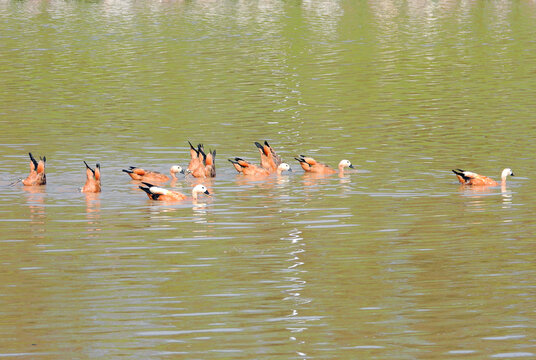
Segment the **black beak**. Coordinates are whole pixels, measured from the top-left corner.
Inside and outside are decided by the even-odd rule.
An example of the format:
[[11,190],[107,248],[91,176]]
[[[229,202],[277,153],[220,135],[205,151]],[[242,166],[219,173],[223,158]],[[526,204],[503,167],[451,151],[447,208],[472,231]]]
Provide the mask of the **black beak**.
[[515,176],[513,172],[512,171],[511,176]]
[[183,170],[182,167],[180,173],[183,174],[185,174],[184,168]]
[[350,166],[349,164],[349,168],[355,169],[353,168],[355,167],[351,164]]
[[293,172],[292,168],[289,168],[288,170],[289,172]]
[[204,194],[209,195],[210,195],[209,191],[207,189],[204,193]]

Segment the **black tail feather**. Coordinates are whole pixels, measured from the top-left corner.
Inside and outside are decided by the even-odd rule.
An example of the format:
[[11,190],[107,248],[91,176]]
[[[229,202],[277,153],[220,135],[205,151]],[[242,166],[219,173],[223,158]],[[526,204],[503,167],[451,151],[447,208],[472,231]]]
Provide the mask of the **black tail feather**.
[[187,142],[189,143],[191,150],[192,150],[196,152],[196,154],[199,154],[198,150],[194,147],[190,141]]
[[37,170],[38,163],[37,162],[33,156],[31,152],[30,151],[29,156],[34,166],[34,170]]
[[139,186],[140,189],[147,193],[147,194],[151,199],[156,200],[159,198],[160,194],[155,194],[150,191],[150,188],[141,186]]
[[85,161],[83,161],[87,168],[88,169],[91,171],[92,171],[93,175],[95,175],[95,170],[90,167]]

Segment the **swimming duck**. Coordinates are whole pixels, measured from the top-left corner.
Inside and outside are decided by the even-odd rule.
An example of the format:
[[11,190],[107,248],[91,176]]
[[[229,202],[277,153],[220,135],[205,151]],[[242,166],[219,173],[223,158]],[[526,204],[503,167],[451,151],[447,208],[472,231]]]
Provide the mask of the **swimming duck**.
[[153,200],[166,201],[181,201],[190,199],[194,200],[198,200],[198,195],[202,193],[208,195],[210,195],[209,191],[204,185],[200,184],[195,186],[192,190],[192,196],[191,198],[179,192],[165,189],[146,182],[142,183],[146,186],[139,186],[139,188],[146,192],[149,198]]
[[46,157],[40,158],[39,162],[35,159],[31,153],[29,153],[30,160],[30,173],[26,179],[22,180],[22,183],[26,186],[33,186],[44,185],[46,184],[46,180],[45,167]]
[[189,142],[190,146],[190,151],[191,159],[187,169],[188,173],[197,178],[216,177],[216,171],[215,162],[216,150],[211,151],[210,149],[208,153],[205,153],[203,144],[198,144],[197,149]]
[[[122,171],[126,173],[134,180],[145,181],[162,182],[166,182],[170,180],[170,177],[164,174],[157,172],[151,171],[147,171],[141,168],[130,166],[128,170],[124,169]],[[177,177],[176,174],[180,173],[184,175],[184,170],[178,165],[173,165],[170,169],[171,178],[176,181]]]
[[[477,186],[498,186],[499,184],[494,180],[490,178],[473,172],[467,171],[460,169],[451,170],[457,177],[460,183],[464,185]],[[501,174],[501,185],[505,185],[507,176],[515,176],[510,168],[505,168]]]
[[309,172],[321,174],[332,174],[336,173],[343,174],[346,167],[354,169],[354,167],[350,161],[345,159],[341,160],[338,165],[338,171],[324,164],[317,162],[314,158],[307,156],[301,155],[295,158],[300,164],[304,171]]
[[[240,158],[236,157],[233,159],[228,159],[239,173],[242,173],[247,176],[256,177],[266,177],[272,173],[268,170],[258,166],[250,163]],[[278,165],[276,171],[277,175],[281,175],[283,171],[293,171],[287,163],[282,163]]]
[[260,151],[261,161],[260,163],[262,168],[266,169],[270,172],[276,172],[279,166],[282,162],[280,155],[279,157],[270,145],[269,145],[267,141],[264,141],[264,145],[260,144],[259,142],[255,142],[255,144]]
[[87,179],[85,184],[83,188],[82,187],[82,192],[90,193],[94,193],[101,192],[100,171],[100,165],[101,164],[97,163],[95,169],[92,169],[84,160],[84,164],[86,165],[86,175]]

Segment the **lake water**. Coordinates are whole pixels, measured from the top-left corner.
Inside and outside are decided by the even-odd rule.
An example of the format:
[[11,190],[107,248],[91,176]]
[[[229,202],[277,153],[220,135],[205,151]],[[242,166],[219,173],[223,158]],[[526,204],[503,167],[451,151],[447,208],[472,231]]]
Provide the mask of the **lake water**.
[[[536,79],[536,2],[532,1],[223,1],[32,1],[0,1],[0,353],[0,357],[31,359],[464,359],[536,357],[535,181]],[[217,150],[217,178],[205,183],[214,194],[195,203],[163,204],[149,200],[121,170],[132,165],[164,172],[173,164],[188,165],[188,140]],[[227,158],[239,156],[258,163],[255,141],[267,140],[294,169],[293,173],[256,182],[237,175]],[[505,187],[482,190],[461,189],[450,169],[463,168],[497,178],[506,166],[516,174]],[[293,157],[305,153],[334,166],[343,158],[353,161],[358,173],[320,178],[305,175]],[[33,189],[11,184],[28,173],[28,152],[47,157],[47,186]],[[85,181],[84,161],[102,164],[103,192],[87,196],[78,191]],[[168,187],[188,193],[192,185],[182,179]]]

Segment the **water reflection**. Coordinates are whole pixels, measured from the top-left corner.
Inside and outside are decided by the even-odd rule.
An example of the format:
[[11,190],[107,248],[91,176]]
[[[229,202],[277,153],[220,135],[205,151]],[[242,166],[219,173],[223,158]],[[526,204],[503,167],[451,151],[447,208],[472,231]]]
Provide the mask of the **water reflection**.
[[512,192],[511,190],[507,190],[506,186],[507,185],[503,183],[501,186],[501,192],[503,203],[503,208],[507,209],[511,208],[512,204]]
[[101,231],[100,216],[101,205],[100,196],[101,193],[83,193],[85,197],[86,207],[87,231],[93,237],[97,237],[99,232]]
[[32,232],[34,237],[43,238],[45,231],[46,216],[45,207],[46,190],[46,186],[23,186],[22,188],[25,193],[26,202],[30,211],[30,223],[32,226]]
[[[290,302],[290,314],[287,315],[287,319],[290,324],[287,327],[291,334],[290,339],[293,341],[298,341],[299,345],[305,344],[305,340],[300,340],[300,337],[306,337],[300,334],[308,329],[307,323],[311,321],[318,320],[318,317],[313,317],[301,315],[301,310],[302,306],[312,301],[311,299],[303,296],[303,293],[307,285],[307,281],[302,276],[306,271],[302,269],[304,264],[305,246],[303,242],[302,232],[297,227],[289,231],[288,235],[280,239],[284,241],[289,241],[290,257],[287,261],[291,264],[282,271],[287,274],[283,279],[291,285],[286,285],[284,292],[288,295],[282,299],[285,302]],[[300,351],[300,356],[306,356],[306,352]]]
[[[30,144],[53,154],[60,138],[65,149],[54,157],[69,172],[71,153],[95,149],[119,170],[108,179],[115,189],[99,196],[66,195],[53,186],[72,182],[64,172],[46,190],[10,188],[2,196],[0,228],[11,240],[2,242],[5,317],[0,355],[14,354],[13,337],[24,350],[37,338],[57,354],[72,342],[73,333],[92,356],[153,358],[175,354],[191,358],[290,358],[298,356],[310,358],[416,358],[434,354],[474,352],[481,357],[506,354],[531,346],[529,309],[533,308],[532,182],[515,188],[516,205],[510,188],[464,189],[459,191],[439,173],[445,164],[468,160],[479,165],[508,156],[512,166],[536,173],[528,154],[534,146],[529,136],[533,114],[534,54],[534,2],[443,2],[374,0],[357,4],[349,1],[309,0],[303,2],[131,1],[0,1],[6,36],[1,37],[6,56],[0,56],[5,90],[0,94],[6,142],[19,147],[0,146],[2,168],[18,174],[10,159]],[[251,140],[272,135],[286,144],[281,154],[289,157],[293,149],[330,147],[325,156],[344,148],[352,157],[358,148],[366,148],[371,174],[340,177],[294,174],[257,181],[222,171],[214,181],[193,179],[168,185],[189,195],[191,186],[203,181],[215,198],[170,204],[148,200],[135,182],[129,184],[120,171],[128,156],[141,162],[164,163],[179,139],[202,136],[224,152],[239,153]],[[22,313],[20,305],[37,290],[46,293],[33,305],[45,310]],[[58,319],[67,304],[73,308],[67,314],[85,314],[80,320]],[[495,334],[515,323],[527,324],[512,334]],[[81,232],[103,239],[89,245]],[[516,139],[516,146],[504,146],[504,138]],[[324,315],[326,324],[312,323]],[[101,135],[95,147],[95,132]]]

